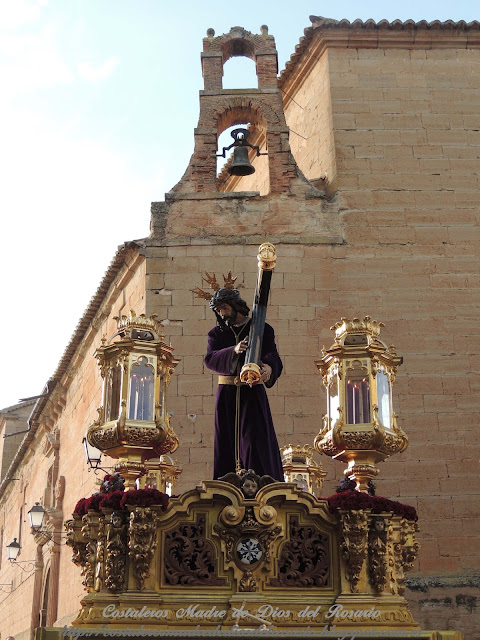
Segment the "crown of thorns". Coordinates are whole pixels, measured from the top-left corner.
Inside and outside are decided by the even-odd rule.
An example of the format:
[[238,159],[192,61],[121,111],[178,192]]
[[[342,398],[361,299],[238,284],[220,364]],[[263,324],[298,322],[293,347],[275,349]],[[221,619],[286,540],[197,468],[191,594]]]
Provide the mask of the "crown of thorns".
[[[205,275],[201,277],[203,282],[209,285],[210,289],[214,291],[218,291],[221,287],[216,278],[215,273],[211,274],[205,271]],[[235,282],[238,278],[233,276],[230,270],[227,275],[228,276],[223,275],[224,284],[223,288],[233,290],[235,287]],[[213,294],[200,288],[199,286],[194,289],[189,289],[198,297],[207,300],[211,299]]]
[[232,289],[222,288],[214,292],[209,302],[209,305],[211,309],[215,310],[219,305],[224,303],[228,304],[237,311],[249,313],[249,309],[244,300],[240,296],[238,289]]

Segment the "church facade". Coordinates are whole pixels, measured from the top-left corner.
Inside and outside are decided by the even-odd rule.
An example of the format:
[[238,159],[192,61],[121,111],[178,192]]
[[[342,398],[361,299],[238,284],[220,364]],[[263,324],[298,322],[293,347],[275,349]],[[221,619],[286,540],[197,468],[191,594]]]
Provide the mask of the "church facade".
[[[2,637],[31,638],[37,626],[66,626],[76,618],[83,593],[81,578],[61,533],[78,500],[99,489],[82,453],[82,440],[102,404],[102,378],[93,354],[117,330],[116,315],[156,314],[178,363],[167,390],[170,422],[181,444],[174,455],[182,471],[173,490],[178,495],[212,478],[214,397],[217,380],[203,365],[207,333],[216,321],[206,302],[191,290],[204,286],[205,273],[221,277],[231,271],[247,303],[255,291],[257,246],[266,240],[276,245],[277,254],[267,318],[274,327],[285,372],[268,395],[280,446],[313,444],[327,410],[325,392],[315,362],[333,339],[330,327],[344,317],[370,317],[385,324],[382,335],[404,359],[394,386],[394,409],[409,440],[409,448],[380,465],[376,494],[414,506],[419,514],[421,548],[405,592],[414,616],[424,629],[461,629],[470,640],[478,637],[478,587],[480,583],[478,461],[479,367],[479,219],[480,23],[340,22],[314,16],[284,71],[278,76],[275,42],[265,26],[255,35],[237,27],[218,37],[210,30],[203,42],[202,65],[204,79],[192,158],[182,180],[158,203],[152,203],[150,237],[120,247],[44,391],[25,414],[23,406],[2,411],[2,472],[0,486],[0,536],[3,559],[0,563],[0,630]],[[249,124],[250,140],[264,155],[250,157],[256,173],[243,177],[216,172],[217,138],[227,128]],[[239,54],[256,62],[258,88],[233,90],[222,89],[223,62]],[[343,463],[321,456],[325,477],[322,498],[333,494],[343,475]],[[46,509],[50,536],[31,533],[26,513],[37,501]],[[6,560],[4,547],[15,537],[21,547],[17,565]],[[19,416],[15,447],[10,446],[12,416]]]

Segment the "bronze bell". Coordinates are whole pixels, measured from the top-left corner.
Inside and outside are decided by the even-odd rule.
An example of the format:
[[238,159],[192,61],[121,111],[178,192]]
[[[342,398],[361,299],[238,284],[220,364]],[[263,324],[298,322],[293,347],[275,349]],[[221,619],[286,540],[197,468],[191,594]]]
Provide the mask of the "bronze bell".
[[253,166],[250,162],[248,156],[248,148],[245,146],[239,146],[234,148],[233,153],[233,160],[228,169],[228,174],[235,176],[245,176],[253,174],[255,172],[255,168]]
[[231,135],[235,141],[227,147],[223,147],[223,150],[221,154],[217,154],[217,157],[226,157],[226,151],[230,150],[233,146],[233,159],[228,169],[229,174],[233,176],[244,176],[253,174],[255,169],[249,160],[248,153],[248,148],[252,148],[256,152],[257,156],[267,154],[261,154],[258,146],[250,144],[248,141],[248,137],[250,133],[248,129],[240,128],[231,131]]

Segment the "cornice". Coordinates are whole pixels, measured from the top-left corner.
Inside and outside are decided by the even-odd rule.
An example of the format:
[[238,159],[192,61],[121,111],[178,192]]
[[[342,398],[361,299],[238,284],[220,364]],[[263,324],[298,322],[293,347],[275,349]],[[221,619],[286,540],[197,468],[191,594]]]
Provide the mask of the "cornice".
[[424,20],[416,22],[412,20],[403,21],[397,20],[392,21],[382,20],[378,23],[371,19],[364,21],[358,19],[352,22],[346,19],[338,20],[313,15],[309,17],[313,25],[304,30],[304,35],[300,40],[279,78],[279,87],[285,90],[287,84],[292,85],[292,76],[294,72],[298,73],[300,67],[303,76],[305,63],[311,63],[312,57],[311,47],[315,47],[315,60],[328,48],[407,48],[411,49],[450,48],[480,48],[480,21],[469,22],[448,20],[443,22],[438,20],[430,22]]

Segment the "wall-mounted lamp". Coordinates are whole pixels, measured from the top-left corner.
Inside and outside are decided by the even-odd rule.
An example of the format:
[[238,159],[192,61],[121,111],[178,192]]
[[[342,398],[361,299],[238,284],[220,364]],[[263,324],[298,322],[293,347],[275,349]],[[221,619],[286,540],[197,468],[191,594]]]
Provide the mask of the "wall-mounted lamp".
[[[10,563],[14,564],[19,567],[22,571],[30,573],[35,570],[35,561],[18,561],[17,558],[19,554],[21,546],[15,537],[14,539],[7,547],[7,557]],[[23,567],[22,565],[28,565],[27,567]]]
[[36,502],[32,508],[28,511],[28,515],[32,534],[41,534],[47,537],[51,541],[55,544],[62,544],[56,541],[52,536],[52,534],[56,534],[61,535],[61,532],[59,532],[48,530],[43,530],[42,527],[46,510],[41,506],[39,502]]
[[83,437],[82,442],[84,448],[85,456],[90,469],[95,470],[93,471],[101,470],[108,474],[108,471],[102,468],[100,465],[102,453],[99,449],[89,443],[86,436]]
[[17,542],[17,538],[13,538],[15,539],[8,545],[7,546],[7,557],[10,562],[16,562],[16,560],[19,554],[21,547],[19,543]]
[[34,506],[28,511],[28,515],[31,528],[35,531],[37,531],[41,529],[46,511],[40,504],[39,502],[36,502]]

